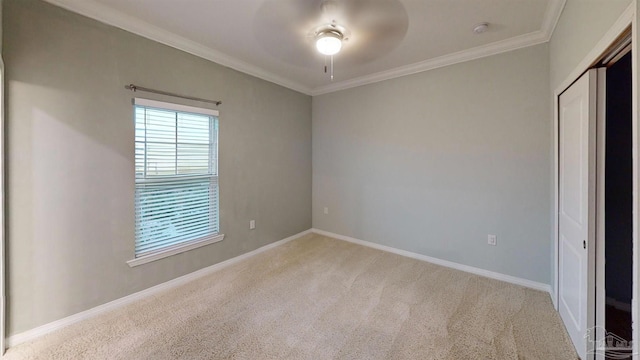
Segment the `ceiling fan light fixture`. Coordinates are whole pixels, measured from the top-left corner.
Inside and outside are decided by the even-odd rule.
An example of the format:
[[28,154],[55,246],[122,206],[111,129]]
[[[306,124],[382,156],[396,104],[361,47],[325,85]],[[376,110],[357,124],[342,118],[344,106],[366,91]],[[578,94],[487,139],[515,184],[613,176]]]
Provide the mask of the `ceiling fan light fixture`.
[[316,49],[322,54],[329,56],[337,54],[341,49],[342,45],[343,35],[341,32],[334,30],[325,30],[318,33],[316,37]]

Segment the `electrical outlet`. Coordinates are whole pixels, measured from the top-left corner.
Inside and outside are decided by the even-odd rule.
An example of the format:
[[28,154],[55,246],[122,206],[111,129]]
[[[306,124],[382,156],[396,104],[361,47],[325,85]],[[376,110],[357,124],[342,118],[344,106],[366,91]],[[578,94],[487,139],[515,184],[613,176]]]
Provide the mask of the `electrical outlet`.
[[256,225],[255,224],[255,220],[250,220],[249,229],[251,230],[255,229]]
[[324,214],[328,214],[329,212],[329,211],[328,207],[324,207]]
[[489,234],[488,237],[487,244],[489,245],[496,246],[497,244],[497,236],[495,235]]

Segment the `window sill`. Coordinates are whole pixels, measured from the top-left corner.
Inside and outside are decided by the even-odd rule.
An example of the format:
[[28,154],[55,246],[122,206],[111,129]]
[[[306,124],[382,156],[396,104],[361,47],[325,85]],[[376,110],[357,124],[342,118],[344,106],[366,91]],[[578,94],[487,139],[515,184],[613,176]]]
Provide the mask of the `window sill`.
[[127,261],[127,264],[131,267],[133,267],[141,265],[184,252],[204,246],[224,240],[224,234],[218,234],[211,236],[205,237],[200,240],[178,245],[162,251],[147,255],[146,255]]

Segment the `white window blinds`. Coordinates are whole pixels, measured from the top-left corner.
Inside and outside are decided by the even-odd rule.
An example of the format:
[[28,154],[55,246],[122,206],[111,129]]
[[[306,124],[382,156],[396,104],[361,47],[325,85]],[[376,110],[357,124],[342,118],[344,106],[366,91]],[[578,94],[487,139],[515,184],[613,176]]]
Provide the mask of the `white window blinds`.
[[218,129],[217,111],[189,107],[141,99],[135,99],[135,169],[136,173],[135,200],[136,233],[135,246],[135,256],[139,257],[181,246],[187,243],[204,240],[219,233],[217,153]]

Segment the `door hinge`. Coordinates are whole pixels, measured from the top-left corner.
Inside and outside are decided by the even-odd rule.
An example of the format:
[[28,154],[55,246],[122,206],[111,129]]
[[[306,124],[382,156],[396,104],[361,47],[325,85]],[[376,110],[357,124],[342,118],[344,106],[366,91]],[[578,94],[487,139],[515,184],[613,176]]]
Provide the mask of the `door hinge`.
[[586,249],[586,240],[583,240],[583,248]]

